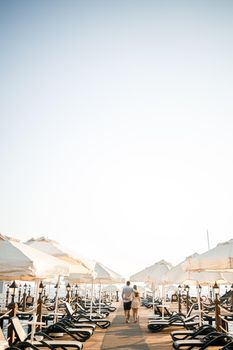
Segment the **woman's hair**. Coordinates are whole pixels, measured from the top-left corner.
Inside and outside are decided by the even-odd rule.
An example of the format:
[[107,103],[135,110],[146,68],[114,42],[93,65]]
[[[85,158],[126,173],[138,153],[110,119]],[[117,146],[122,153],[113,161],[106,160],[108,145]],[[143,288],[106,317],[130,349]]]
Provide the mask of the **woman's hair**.
[[133,291],[136,298],[137,297],[139,296],[139,293],[137,289],[137,285],[134,285],[133,287]]

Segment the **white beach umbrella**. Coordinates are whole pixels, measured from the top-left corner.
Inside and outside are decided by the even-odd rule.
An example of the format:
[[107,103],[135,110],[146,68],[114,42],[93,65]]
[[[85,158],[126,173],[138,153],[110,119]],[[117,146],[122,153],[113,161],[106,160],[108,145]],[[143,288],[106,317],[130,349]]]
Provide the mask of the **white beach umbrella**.
[[233,272],[233,239],[229,239],[231,240],[221,243],[219,243],[216,247],[209,250],[191,259],[186,263],[185,267],[187,271],[208,271],[229,272]]
[[100,287],[100,289],[99,294],[100,292],[99,299],[100,303],[99,304],[99,312],[101,312],[101,288],[102,284],[113,283],[111,284],[118,283],[123,283],[126,281],[125,280],[121,275],[107,267],[101,263],[99,262],[95,262],[94,270],[96,275],[93,282],[95,283],[99,283]]
[[[202,254],[198,254],[191,256],[184,262],[183,267],[189,274],[198,276],[198,274],[201,276],[206,276],[206,280],[210,283],[215,281],[219,284],[228,283],[232,283],[233,279],[233,239],[222,243],[219,243],[216,247],[209,250]],[[213,277],[211,280],[211,275]],[[200,281],[201,284],[201,278]]]
[[51,277],[55,275],[64,275],[64,276],[69,274],[69,265],[63,261],[40,251],[23,243],[13,239],[4,239],[0,236],[0,280],[24,280],[26,281],[38,279],[43,279]]
[[[69,281],[78,282],[84,282],[92,279],[94,275],[93,270],[93,264],[87,259],[79,255],[75,252],[64,247],[59,243],[53,240],[43,237],[37,238],[38,239],[33,238],[27,241],[26,244],[48,254],[66,262],[69,266]],[[60,278],[58,278],[57,286],[57,290],[55,304],[55,315],[57,312],[58,306],[58,302],[60,283]],[[56,316],[55,319],[56,322]]]
[[109,283],[115,284],[113,283],[124,283],[125,281],[125,279],[119,274],[103,264],[95,261],[94,266],[94,270],[95,274],[94,281],[96,283],[100,283],[104,284]]
[[[87,283],[91,283],[92,285],[91,297],[93,303],[94,289],[94,285],[99,283],[100,287],[100,292],[99,290],[100,298],[99,298],[101,302],[101,290],[102,284],[107,284],[124,283],[125,279],[119,274],[103,264],[99,262],[93,260],[92,265],[93,263],[93,268],[94,274],[92,278],[85,277],[85,282]],[[70,281],[70,277],[69,275],[66,279]],[[92,302],[91,304],[91,313],[92,311]],[[101,311],[101,303],[100,306],[100,310],[98,311]]]
[[[150,266],[146,268],[131,276],[130,275],[130,280],[136,282],[141,282],[150,283],[153,291],[153,303],[154,305],[155,293],[155,286],[164,285],[164,283],[163,278],[170,269],[173,266],[165,260],[161,260]],[[164,297],[164,291],[163,289],[163,293],[162,297]]]
[[92,278],[93,274],[93,267],[88,259],[82,257],[75,252],[68,249],[62,246],[57,242],[53,240],[43,237],[35,239],[33,238],[24,243],[26,244],[48,254],[64,261],[70,265],[70,271],[69,273],[70,279],[82,280],[82,278]]
[[167,284],[180,284],[197,285],[198,308],[199,316],[199,322],[201,326],[202,321],[201,316],[201,309],[200,292],[198,286],[201,285],[208,285],[216,281],[219,283],[223,283],[225,282],[224,278],[221,273],[217,272],[201,271],[203,272],[191,271],[187,271],[185,268],[189,261],[193,259],[198,258],[199,254],[195,253],[193,255],[189,256],[182,262],[175,266],[171,268],[171,270],[167,272],[166,276],[164,276],[164,281]]
[[158,285],[163,284],[163,278],[165,274],[169,271],[172,266],[172,265],[164,260],[162,260],[138,272],[131,276],[130,275],[130,280],[136,282],[155,283],[155,285]]
[[[88,276],[88,275],[84,277],[82,281],[86,283],[92,283],[96,284],[100,283],[102,284],[106,284],[113,283],[111,284],[118,283],[124,283],[125,279],[121,275],[107,267],[101,263],[94,260],[91,263],[93,270],[93,274]],[[71,282],[71,281],[78,282],[77,278],[75,277],[76,276],[71,274],[65,278],[65,280]]]
[[[40,251],[16,240],[12,238],[7,238],[1,235],[0,238],[0,280],[12,280],[35,281],[36,285],[36,295],[34,309],[38,298],[39,281],[50,277],[63,275],[64,276],[69,274],[69,265],[63,261]],[[35,322],[32,327],[32,339],[35,331]],[[36,321],[36,310],[33,311],[33,320]]]
[[196,285],[197,281],[202,285],[208,285],[213,282],[217,281],[218,283],[225,282],[225,280],[221,273],[217,272],[201,271],[203,272],[195,271],[188,271],[187,272],[186,267],[190,260],[193,259],[198,258],[199,254],[195,253],[193,255],[189,256],[183,261],[170,269],[166,274],[163,279],[165,284],[192,284]]
[[204,253],[194,257],[186,261],[185,266],[186,271],[196,271],[200,272],[204,271],[215,272],[221,272],[222,277],[227,281],[233,281],[232,275],[233,269],[233,239],[222,243],[219,243],[216,247],[209,250]]

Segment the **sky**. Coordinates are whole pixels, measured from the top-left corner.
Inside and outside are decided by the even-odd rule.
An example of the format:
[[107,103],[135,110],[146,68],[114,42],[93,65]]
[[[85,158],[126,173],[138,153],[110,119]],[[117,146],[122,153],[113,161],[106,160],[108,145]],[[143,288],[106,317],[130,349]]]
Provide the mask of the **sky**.
[[163,259],[175,265],[196,252],[201,253],[233,237],[233,44],[233,2],[229,0],[159,0],[120,0],[114,1],[94,0],[0,0],[0,90],[0,233],[25,241],[43,236],[55,240],[83,256],[99,261],[126,278],[139,271]]

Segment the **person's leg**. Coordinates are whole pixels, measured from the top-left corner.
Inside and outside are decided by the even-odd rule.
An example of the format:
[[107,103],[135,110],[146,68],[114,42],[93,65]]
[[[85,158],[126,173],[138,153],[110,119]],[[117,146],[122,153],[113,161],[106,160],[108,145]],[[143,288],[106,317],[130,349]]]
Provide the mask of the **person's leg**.
[[136,322],[136,310],[137,309],[133,308],[132,307],[133,317],[134,322]]
[[130,315],[130,310],[127,310],[127,321],[129,321]]
[[139,308],[136,308],[135,311],[136,323],[138,321],[139,315]]
[[126,323],[130,322],[129,321],[129,307],[128,303],[124,303],[124,311]]
[[130,315],[132,307],[132,302],[130,302],[129,313],[129,318],[130,320]]
[[126,323],[128,323],[130,318],[130,312],[131,306],[131,302],[128,302],[124,304],[124,308],[125,312]]
[[125,317],[126,323],[128,320],[128,314],[127,305],[125,305]]

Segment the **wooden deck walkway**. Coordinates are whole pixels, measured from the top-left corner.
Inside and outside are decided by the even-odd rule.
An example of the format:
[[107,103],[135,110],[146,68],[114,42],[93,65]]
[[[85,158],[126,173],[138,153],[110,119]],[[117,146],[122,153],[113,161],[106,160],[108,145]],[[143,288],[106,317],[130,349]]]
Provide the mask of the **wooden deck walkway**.
[[120,349],[129,350],[171,350],[173,349],[170,335],[171,329],[167,329],[157,333],[150,332],[147,328],[148,316],[152,314],[152,310],[144,307],[140,307],[139,318],[139,323],[133,323],[132,319],[130,324],[125,323],[124,313],[121,302],[116,311],[110,314],[108,318],[111,320],[112,324],[108,329],[104,330],[97,328],[93,336],[89,340],[84,343],[84,350],[122,350]]

